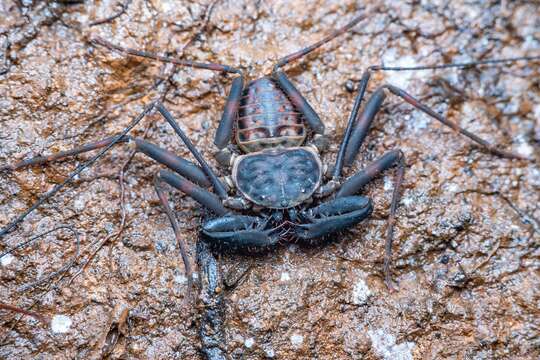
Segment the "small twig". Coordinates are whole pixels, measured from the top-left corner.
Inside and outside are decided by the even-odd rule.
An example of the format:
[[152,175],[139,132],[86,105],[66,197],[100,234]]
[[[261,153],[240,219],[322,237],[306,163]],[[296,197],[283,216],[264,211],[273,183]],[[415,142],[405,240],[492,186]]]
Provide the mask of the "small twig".
[[89,28],[90,27],[103,24],[114,20],[119,17],[125,13],[132,0],[126,0],[122,3],[118,4],[119,7],[120,5],[120,11],[119,11],[108,17],[94,21],[89,24]]
[[19,307],[0,302],[0,309],[9,311],[25,315],[30,316],[47,325],[51,322],[50,321],[47,317],[36,312],[31,311],[20,308]]

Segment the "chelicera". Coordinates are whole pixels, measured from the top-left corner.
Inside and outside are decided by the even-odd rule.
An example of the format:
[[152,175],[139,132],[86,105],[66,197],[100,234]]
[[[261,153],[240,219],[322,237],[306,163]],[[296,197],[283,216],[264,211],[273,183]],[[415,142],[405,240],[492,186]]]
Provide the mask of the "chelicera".
[[[495,155],[511,159],[524,159],[520,155],[502,150],[446,119],[403,90],[391,85],[384,85],[375,90],[361,109],[372,71],[430,69],[473,66],[536,59],[540,57],[527,57],[456,64],[399,68],[372,66],[361,77],[357,94],[334,166],[323,166],[320,155],[327,146],[325,127],[319,116],[283,72],[282,67],[308,54],[351,29],[366,16],[358,16],[349,23],[313,45],[280,59],[269,76],[262,77],[246,84],[241,70],[225,65],[180,60],[114,45],[102,39],[93,39],[94,44],[130,55],[202,69],[235,74],[222,116],[215,135],[216,160],[229,169],[229,175],[221,179],[188,138],[172,115],[162,103],[152,103],[119,135],[52,155],[34,158],[2,167],[10,172],[26,166],[43,164],[92,150],[101,149],[97,155],[74,171],[64,183],[58,185],[24,213],[0,231],[0,238],[9,232],[31,212],[52,196],[84,169],[92,164],[115,144],[130,143],[138,150],[171,170],[160,170],[155,177],[155,190],[170,220],[180,244],[187,272],[191,276],[191,268],[175,217],[163,187],[165,183],[181,191],[215,214],[214,218],[204,223],[200,232],[209,244],[226,249],[264,249],[290,239],[311,242],[355,226],[372,214],[373,205],[370,199],[359,194],[363,187],[386,170],[397,166],[386,237],[384,270],[386,282],[390,285],[390,266],[393,232],[399,195],[405,168],[405,158],[400,150],[390,150],[365,168],[348,177],[343,176],[343,167],[352,165],[357,156],[372,123],[382,106],[387,93],[391,93],[445,125],[455,130]],[[196,160],[196,164],[142,139],[132,137],[126,134],[147,114],[153,109],[157,110],[171,126]]]

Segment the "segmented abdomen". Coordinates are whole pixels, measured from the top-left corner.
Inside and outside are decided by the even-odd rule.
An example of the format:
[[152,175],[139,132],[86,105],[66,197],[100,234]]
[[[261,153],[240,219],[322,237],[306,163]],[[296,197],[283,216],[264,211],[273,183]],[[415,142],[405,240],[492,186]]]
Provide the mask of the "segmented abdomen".
[[271,78],[263,77],[248,84],[243,93],[239,108],[236,131],[236,143],[246,153],[259,151],[263,149],[281,146],[286,147],[301,146],[306,136],[306,131],[302,117],[280,88]]

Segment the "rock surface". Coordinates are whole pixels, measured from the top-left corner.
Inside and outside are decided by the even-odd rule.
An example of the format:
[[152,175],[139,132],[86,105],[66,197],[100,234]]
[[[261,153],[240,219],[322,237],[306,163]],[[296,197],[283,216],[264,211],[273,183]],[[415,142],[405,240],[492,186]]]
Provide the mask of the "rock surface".
[[[311,248],[290,244],[259,256],[224,255],[220,259],[224,273],[238,277],[236,285],[225,289],[227,347],[232,359],[388,359],[503,358],[536,359],[540,358],[540,207],[540,62],[524,62],[469,69],[374,73],[368,92],[386,82],[405,88],[439,112],[491,142],[533,158],[535,162],[504,160],[478,150],[468,142],[391,95],[382,110],[354,167],[360,169],[388,149],[401,148],[408,164],[394,243],[394,277],[398,284],[396,293],[385,288],[381,273],[387,217],[393,186],[393,172],[369,185],[364,192],[375,200],[374,217],[329,244]],[[323,160],[332,162],[354,100],[353,90],[368,65],[409,66],[540,54],[540,6],[528,2],[492,1],[415,2],[375,1],[204,1],[180,2],[171,0],[51,2],[4,0],[0,10],[0,164],[67,149],[120,132],[151,101],[161,98],[206,157],[211,158],[213,136],[232,78],[210,71],[181,68],[119,54],[89,42],[98,36],[120,45],[242,67],[251,79],[269,73],[277,59],[315,41],[361,12],[371,14],[353,31],[286,69],[325,123],[333,144]],[[198,310],[186,302],[187,280],[172,230],[154,192],[151,178],[160,167],[138,153],[128,166],[125,181],[125,229],[118,235],[122,217],[120,171],[131,154],[126,145],[113,148],[106,156],[0,242],[2,251],[61,224],[73,227],[80,235],[80,252],[63,277],[45,278],[77,256],[75,236],[64,228],[35,241],[0,261],[0,301],[71,321],[58,332],[32,318],[0,310],[0,358],[140,358],[198,359],[200,344],[197,335]],[[2,227],[92,155],[82,155],[73,160],[0,174],[0,223]],[[149,115],[132,133],[185,156],[189,155],[158,114]],[[171,197],[193,259],[201,210],[195,202],[175,192]],[[108,22],[97,22],[121,10],[124,3],[126,11]],[[38,278],[48,280],[31,287]]]

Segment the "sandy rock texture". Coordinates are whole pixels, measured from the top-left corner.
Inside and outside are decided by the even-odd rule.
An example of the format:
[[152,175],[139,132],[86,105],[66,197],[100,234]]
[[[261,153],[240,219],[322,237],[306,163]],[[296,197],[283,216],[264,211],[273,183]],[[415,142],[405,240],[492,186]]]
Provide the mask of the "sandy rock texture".
[[[476,68],[374,73],[367,92],[386,82],[403,87],[440,113],[493,143],[535,159],[531,162],[501,159],[484,152],[395,97],[388,98],[350,174],[390,149],[402,149],[406,156],[407,167],[395,234],[393,275],[398,285],[396,293],[388,291],[382,278],[382,261],[394,170],[369,185],[363,192],[375,202],[373,217],[328,244],[312,247],[287,244],[259,256],[223,255],[219,259],[228,285],[224,289],[226,346],[231,359],[536,359],[540,358],[540,150],[540,63],[536,61]],[[127,56],[90,43],[97,35],[115,44],[196,60],[242,67],[251,80],[270,73],[275,60],[315,41],[361,12],[369,14],[353,31],[285,69],[322,118],[333,143],[323,159],[332,163],[353,102],[358,81],[368,65],[412,66],[540,54],[540,5],[526,1],[319,1],[103,0],[70,1],[0,0],[0,164],[71,148],[121,132],[151,101],[161,99],[205,156],[211,159],[213,137],[233,77],[210,71],[188,69]],[[93,359],[106,357],[128,359],[200,359],[197,327],[202,309],[186,302],[187,282],[174,234],[155,194],[151,178],[161,167],[138,153],[126,167],[123,202],[119,175],[132,152],[120,144],[0,242],[0,252],[60,225],[65,226],[0,259],[0,302],[39,313],[51,323],[0,309],[0,358]],[[0,226],[4,226],[93,154],[86,154],[67,161],[0,174]],[[131,132],[188,158],[189,154],[158,114],[150,114]],[[193,200],[171,191],[171,199],[193,258],[201,210]],[[62,268],[67,272],[48,278]]]

